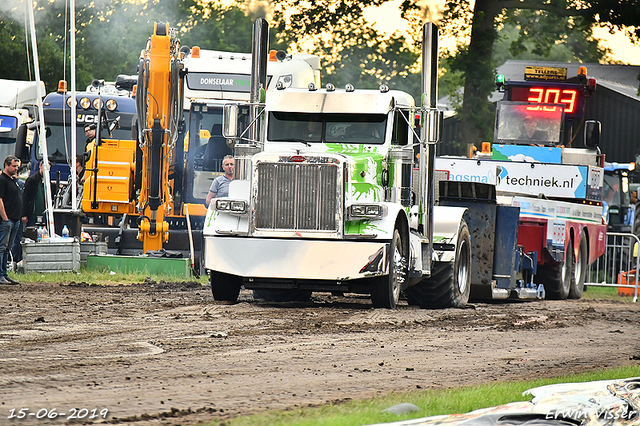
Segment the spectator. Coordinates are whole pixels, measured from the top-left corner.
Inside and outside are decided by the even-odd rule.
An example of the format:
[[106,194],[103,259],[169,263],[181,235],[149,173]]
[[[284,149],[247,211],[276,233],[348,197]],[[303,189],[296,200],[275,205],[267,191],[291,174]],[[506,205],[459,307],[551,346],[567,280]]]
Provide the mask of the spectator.
[[[23,235],[24,228],[27,222],[22,219],[18,225],[18,230],[11,251],[12,260],[16,264],[22,260],[22,246],[21,242]],[[19,177],[16,181],[20,189],[20,193],[22,197],[24,190],[25,184]]]
[[85,145],[85,152],[86,150],[87,145],[88,145],[92,142],[93,142],[96,137],[96,124],[86,124],[84,127],[84,131],[85,135],[87,138]]
[[75,165],[78,183],[79,185],[84,184],[85,178],[85,164],[86,158],[84,154],[78,154],[76,157],[76,163]]
[[12,155],[8,155],[4,161],[4,169],[0,175],[0,284],[9,285],[16,285],[20,283],[7,275],[7,264],[9,256],[9,252],[14,243],[21,217],[20,217],[22,205],[20,190],[17,180],[17,175],[20,164],[20,160]]
[[[84,167],[85,158],[85,154],[79,154],[76,156],[75,169],[77,180],[76,195],[77,209],[81,209],[82,203],[83,188],[85,177],[85,165]],[[70,176],[67,184],[64,188],[61,197],[61,204],[62,208],[72,208],[72,181]]]
[[234,177],[234,159],[232,155],[227,155],[223,158],[222,165],[224,174],[214,179],[209,189],[205,204],[208,207],[212,199],[218,197],[227,197],[229,193],[229,185]]
[[28,225],[26,226],[33,226],[41,222],[45,209],[45,188],[43,174],[43,163],[40,162],[39,167],[39,171],[27,178],[24,189],[22,211],[22,221]]

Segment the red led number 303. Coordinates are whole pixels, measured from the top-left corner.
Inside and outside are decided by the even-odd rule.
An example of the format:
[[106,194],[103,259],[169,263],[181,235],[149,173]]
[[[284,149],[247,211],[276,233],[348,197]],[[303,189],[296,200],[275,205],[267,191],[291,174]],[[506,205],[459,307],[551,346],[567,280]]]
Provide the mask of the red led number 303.
[[528,90],[530,95],[527,100],[528,102],[539,103],[546,103],[565,104],[565,113],[573,113],[575,109],[575,105],[577,94],[577,90],[573,89],[565,89],[532,87]]

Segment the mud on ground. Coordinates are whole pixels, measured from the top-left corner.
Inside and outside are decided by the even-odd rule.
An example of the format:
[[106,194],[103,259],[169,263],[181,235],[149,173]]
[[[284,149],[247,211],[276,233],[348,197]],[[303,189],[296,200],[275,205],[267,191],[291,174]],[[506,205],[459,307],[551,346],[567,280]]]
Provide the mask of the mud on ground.
[[[212,300],[210,289],[195,282],[167,283],[149,280],[143,284],[104,287],[82,283],[23,284],[16,287],[0,286],[0,425],[75,423],[70,418],[74,413],[94,422],[139,425],[183,425],[216,418],[227,418],[266,410],[364,398],[395,392],[560,375],[640,362],[640,305],[610,301],[542,301],[518,303],[478,303],[467,309],[423,310],[401,303],[397,310],[374,310],[366,296],[339,297],[317,293],[310,303],[268,303],[253,300],[250,292],[242,290],[239,304],[223,304]],[[17,415],[22,407],[30,410],[24,419],[8,419],[11,414]],[[57,419],[36,419],[55,410]],[[106,420],[99,414],[107,408]]]

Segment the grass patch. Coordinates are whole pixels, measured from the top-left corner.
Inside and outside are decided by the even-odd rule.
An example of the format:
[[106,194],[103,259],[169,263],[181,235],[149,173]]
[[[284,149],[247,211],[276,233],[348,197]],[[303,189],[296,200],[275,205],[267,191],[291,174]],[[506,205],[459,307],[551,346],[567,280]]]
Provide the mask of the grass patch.
[[589,286],[583,293],[582,299],[595,300],[613,300],[631,303],[633,300],[633,296],[619,296],[617,287],[609,287]]
[[[463,413],[482,408],[490,407],[516,401],[527,401],[532,397],[521,395],[525,390],[540,386],[561,383],[619,379],[640,376],[640,365],[626,367],[622,367],[560,377],[519,382],[501,382],[477,386],[448,389],[436,389],[403,393],[393,393],[387,396],[361,401],[350,401],[343,403],[328,404],[318,407],[306,407],[280,411],[273,411],[221,421],[209,423],[210,426],[224,425],[229,426],[259,426],[263,425],[280,426],[352,426],[391,422],[444,414]],[[411,403],[419,407],[422,411],[404,415],[394,415],[380,411],[400,403]]]
[[208,276],[201,276],[198,280],[194,277],[187,279],[182,275],[168,274],[151,274],[145,271],[139,272],[118,272],[112,273],[104,271],[82,268],[77,272],[59,272],[51,273],[33,272],[12,274],[18,281],[25,283],[69,283],[74,282],[79,283],[84,282],[89,284],[108,285],[133,284],[144,283],[147,278],[150,278],[157,282],[161,281],[170,282],[195,281],[205,284],[208,282]]

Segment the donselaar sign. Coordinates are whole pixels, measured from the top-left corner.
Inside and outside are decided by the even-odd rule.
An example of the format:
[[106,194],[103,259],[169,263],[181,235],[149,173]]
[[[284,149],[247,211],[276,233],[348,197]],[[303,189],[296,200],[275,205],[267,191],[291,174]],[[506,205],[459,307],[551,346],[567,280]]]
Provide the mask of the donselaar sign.
[[203,90],[229,92],[236,92],[249,93],[250,89],[250,75],[245,74],[223,73],[215,73],[189,72],[186,77],[187,83],[187,87],[192,90]]

